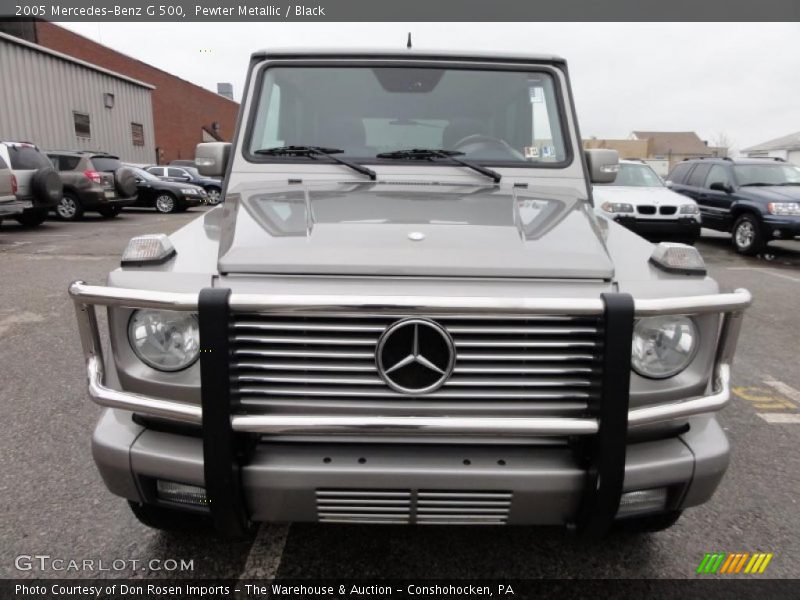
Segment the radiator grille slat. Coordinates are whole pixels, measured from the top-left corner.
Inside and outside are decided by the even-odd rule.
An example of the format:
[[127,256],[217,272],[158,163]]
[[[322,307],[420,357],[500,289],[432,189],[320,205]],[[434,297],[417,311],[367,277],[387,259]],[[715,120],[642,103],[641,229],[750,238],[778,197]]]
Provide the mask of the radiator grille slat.
[[374,490],[354,490],[318,489],[316,493],[317,515],[319,522],[333,523],[408,524],[415,523],[423,525],[447,524],[470,525],[502,525],[507,522],[513,498],[512,492],[498,491]]
[[[425,400],[436,404],[439,412],[448,403],[447,415],[476,414],[476,406],[482,405],[486,415],[493,414],[494,403],[513,402],[520,406],[519,415],[533,414],[572,415],[586,408],[599,391],[602,321],[598,317],[502,315],[372,315],[295,313],[284,315],[249,313],[233,315],[230,331],[232,392],[249,412],[265,411],[293,401],[308,403],[330,402],[334,411],[343,403],[368,402],[371,410],[393,410],[393,404],[417,400],[415,414],[426,414]],[[378,372],[375,357],[377,343],[383,332],[397,320],[410,316],[422,316],[434,320],[446,329],[455,342],[456,358],[453,373],[441,388],[429,394],[404,394],[389,388]]]

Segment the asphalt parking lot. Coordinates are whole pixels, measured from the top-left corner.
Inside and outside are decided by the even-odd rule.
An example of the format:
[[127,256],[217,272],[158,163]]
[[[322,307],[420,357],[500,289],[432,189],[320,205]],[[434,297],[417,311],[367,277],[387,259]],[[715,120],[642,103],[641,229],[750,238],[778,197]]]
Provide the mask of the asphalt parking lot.
[[[796,300],[800,294],[800,242],[783,242],[766,258],[743,258],[732,253],[727,236],[709,233],[698,244],[712,274],[726,291],[746,286],[756,298],[745,320],[734,370],[735,399],[720,417],[732,443],[732,463],[712,502],[687,512],[677,525],[665,532],[639,538],[619,535],[600,542],[585,542],[561,530],[525,528],[417,528],[299,525],[262,526],[253,542],[228,543],[202,533],[186,537],[156,532],[137,523],[124,501],[107,492],[91,461],[90,434],[100,409],[88,400],[72,304],[65,293],[69,282],[78,278],[101,284],[131,235],[172,231],[204,212],[196,208],[184,214],[158,215],[151,211],[127,211],[111,222],[92,216],[77,224],[50,220],[36,230],[26,230],[7,220],[0,227],[0,396],[3,418],[0,451],[3,475],[0,479],[0,577],[173,576],[243,578],[259,577],[502,578],[662,577],[691,578],[706,551],[775,553],[765,577],[800,578],[800,513],[798,503],[800,480],[800,371],[797,367],[797,341],[800,331]],[[68,559],[193,560],[194,570],[186,574],[142,569],[108,573],[20,571],[14,567],[18,555],[46,555]]]

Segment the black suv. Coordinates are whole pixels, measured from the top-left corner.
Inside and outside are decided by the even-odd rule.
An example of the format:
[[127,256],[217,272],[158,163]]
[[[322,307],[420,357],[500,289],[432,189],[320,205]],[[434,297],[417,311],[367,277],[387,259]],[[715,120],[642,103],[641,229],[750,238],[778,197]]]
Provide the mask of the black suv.
[[666,183],[673,190],[693,198],[699,206],[704,227],[732,233],[733,245],[740,254],[753,255],[763,251],[767,242],[777,239],[791,239],[800,237],[800,168],[777,158],[758,159],[754,158],[699,158],[686,160],[676,165],[669,174]]
[[64,220],[76,220],[81,218],[85,211],[96,211],[106,218],[112,218],[118,215],[123,207],[133,205],[137,191],[135,175],[121,164],[117,156],[105,153],[78,151],[48,151],[47,155],[59,173],[63,184],[63,197],[54,209],[58,217]]

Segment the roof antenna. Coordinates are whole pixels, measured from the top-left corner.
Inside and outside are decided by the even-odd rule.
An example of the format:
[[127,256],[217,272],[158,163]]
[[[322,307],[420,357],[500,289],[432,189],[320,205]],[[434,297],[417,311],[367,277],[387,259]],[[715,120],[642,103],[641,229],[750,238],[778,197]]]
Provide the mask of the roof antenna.
[[407,45],[407,49],[411,49],[412,47],[411,32],[408,33]]

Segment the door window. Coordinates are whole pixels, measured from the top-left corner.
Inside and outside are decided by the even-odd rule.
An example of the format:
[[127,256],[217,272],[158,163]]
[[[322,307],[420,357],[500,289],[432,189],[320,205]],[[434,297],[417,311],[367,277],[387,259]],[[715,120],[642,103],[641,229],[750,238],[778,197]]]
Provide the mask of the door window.
[[720,183],[729,187],[733,184],[729,173],[727,169],[720,165],[713,165],[710,170],[706,179],[705,186],[706,188],[710,188],[712,183]]
[[707,164],[698,164],[688,177],[687,185],[695,187],[701,187],[704,185],[705,179],[710,169],[711,165]]
[[178,178],[183,177],[188,177],[187,173],[181,169],[169,168],[167,171],[168,177]]

